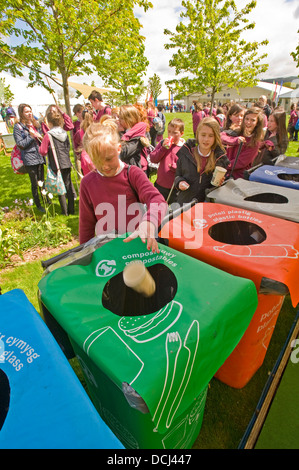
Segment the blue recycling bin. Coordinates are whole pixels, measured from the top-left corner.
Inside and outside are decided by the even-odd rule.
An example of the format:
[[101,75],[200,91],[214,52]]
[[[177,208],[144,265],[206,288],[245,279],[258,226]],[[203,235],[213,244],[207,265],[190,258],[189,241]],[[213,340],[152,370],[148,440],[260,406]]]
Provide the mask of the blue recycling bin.
[[299,189],[299,169],[278,166],[264,165],[259,167],[249,175],[249,180],[262,183],[286,187],[292,189]]
[[103,422],[66,358],[47,327],[22,290],[16,289],[0,296],[0,448],[5,449],[123,449],[122,445],[106,424]]

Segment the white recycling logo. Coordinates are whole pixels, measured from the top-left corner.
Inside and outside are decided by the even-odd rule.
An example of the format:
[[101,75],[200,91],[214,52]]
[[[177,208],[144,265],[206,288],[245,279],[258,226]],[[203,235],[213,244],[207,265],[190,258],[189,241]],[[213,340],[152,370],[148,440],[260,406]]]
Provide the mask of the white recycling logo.
[[112,276],[114,273],[116,269],[116,264],[115,260],[102,260],[97,264],[96,269],[96,275],[99,277],[105,277]]

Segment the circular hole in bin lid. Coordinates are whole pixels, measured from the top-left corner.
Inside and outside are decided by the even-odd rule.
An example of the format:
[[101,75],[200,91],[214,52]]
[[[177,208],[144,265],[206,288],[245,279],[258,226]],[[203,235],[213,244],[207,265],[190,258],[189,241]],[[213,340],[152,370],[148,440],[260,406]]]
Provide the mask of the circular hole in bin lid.
[[209,228],[209,233],[210,237],[214,240],[221,243],[236,245],[250,245],[262,243],[267,237],[265,231],[260,227],[256,224],[244,221],[227,221],[218,223]]
[[299,173],[295,174],[293,174],[281,173],[277,175],[278,178],[285,181],[290,181],[299,182]]
[[244,198],[244,201],[246,201],[262,203],[279,204],[283,204],[288,203],[288,198],[280,194],[270,193],[259,193],[261,194],[257,194]]
[[102,305],[113,313],[119,316],[127,316],[129,317],[147,315],[156,312],[172,301],[176,294],[178,285],[176,277],[172,271],[166,266],[160,263],[147,267],[156,284],[156,291],[152,297],[145,297],[125,285],[123,278],[123,272],[119,273],[108,280],[104,287],[102,297]]

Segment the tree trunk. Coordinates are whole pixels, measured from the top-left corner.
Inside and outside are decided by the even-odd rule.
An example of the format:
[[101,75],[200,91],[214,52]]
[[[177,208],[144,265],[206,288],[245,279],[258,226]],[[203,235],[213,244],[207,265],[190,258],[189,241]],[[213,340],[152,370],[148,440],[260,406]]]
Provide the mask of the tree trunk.
[[68,76],[67,78],[66,74],[62,73],[63,89],[66,112],[69,116],[70,117],[72,116],[71,113],[70,101],[69,94],[68,81],[67,83]]
[[128,89],[126,84],[123,85],[123,90],[124,94],[125,104],[129,104],[129,96]]
[[213,110],[214,100],[215,92],[215,88],[212,88],[211,103],[211,105],[209,115],[212,116]]
[[[69,93],[68,80],[66,73],[61,72],[63,84],[64,101],[65,103],[66,113],[70,116],[68,117],[72,118],[71,108],[70,101]],[[73,135],[73,131],[70,132],[71,137],[73,152],[75,164],[76,171],[80,171],[80,165],[77,154],[75,150]]]

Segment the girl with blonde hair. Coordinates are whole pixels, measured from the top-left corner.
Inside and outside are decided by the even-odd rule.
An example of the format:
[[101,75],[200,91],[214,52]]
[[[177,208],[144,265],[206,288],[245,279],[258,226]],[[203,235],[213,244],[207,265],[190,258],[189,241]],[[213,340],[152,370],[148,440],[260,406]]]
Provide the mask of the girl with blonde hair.
[[212,117],[205,117],[199,124],[196,131],[196,139],[189,139],[177,153],[177,167],[175,181],[175,186],[179,191],[177,198],[177,202],[181,205],[190,202],[195,199],[199,202],[205,201],[206,190],[211,187],[211,181],[214,170],[216,166],[220,166],[224,168],[228,168],[229,162],[221,142],[219,123]]
[[[83,143],[97,170],[91,172],[82,179],[80,187],[79,214],[79,237],[80,243],[85,243],[96,235],[121,234],[132,233],[123,240],[127,242],[139,236],[149,249],[155,252],[159,251],[155,237],[159,225],[167,210],[167,205],[163,197],[148,179],[141,169],[135,166],[130,167],[120,160],[121,144],[118,133],[112,127],[93,123],[88,129],[83,138]],[[142,210],[137,211],[137,202],[147,206],[147,211],[144,215]]]

